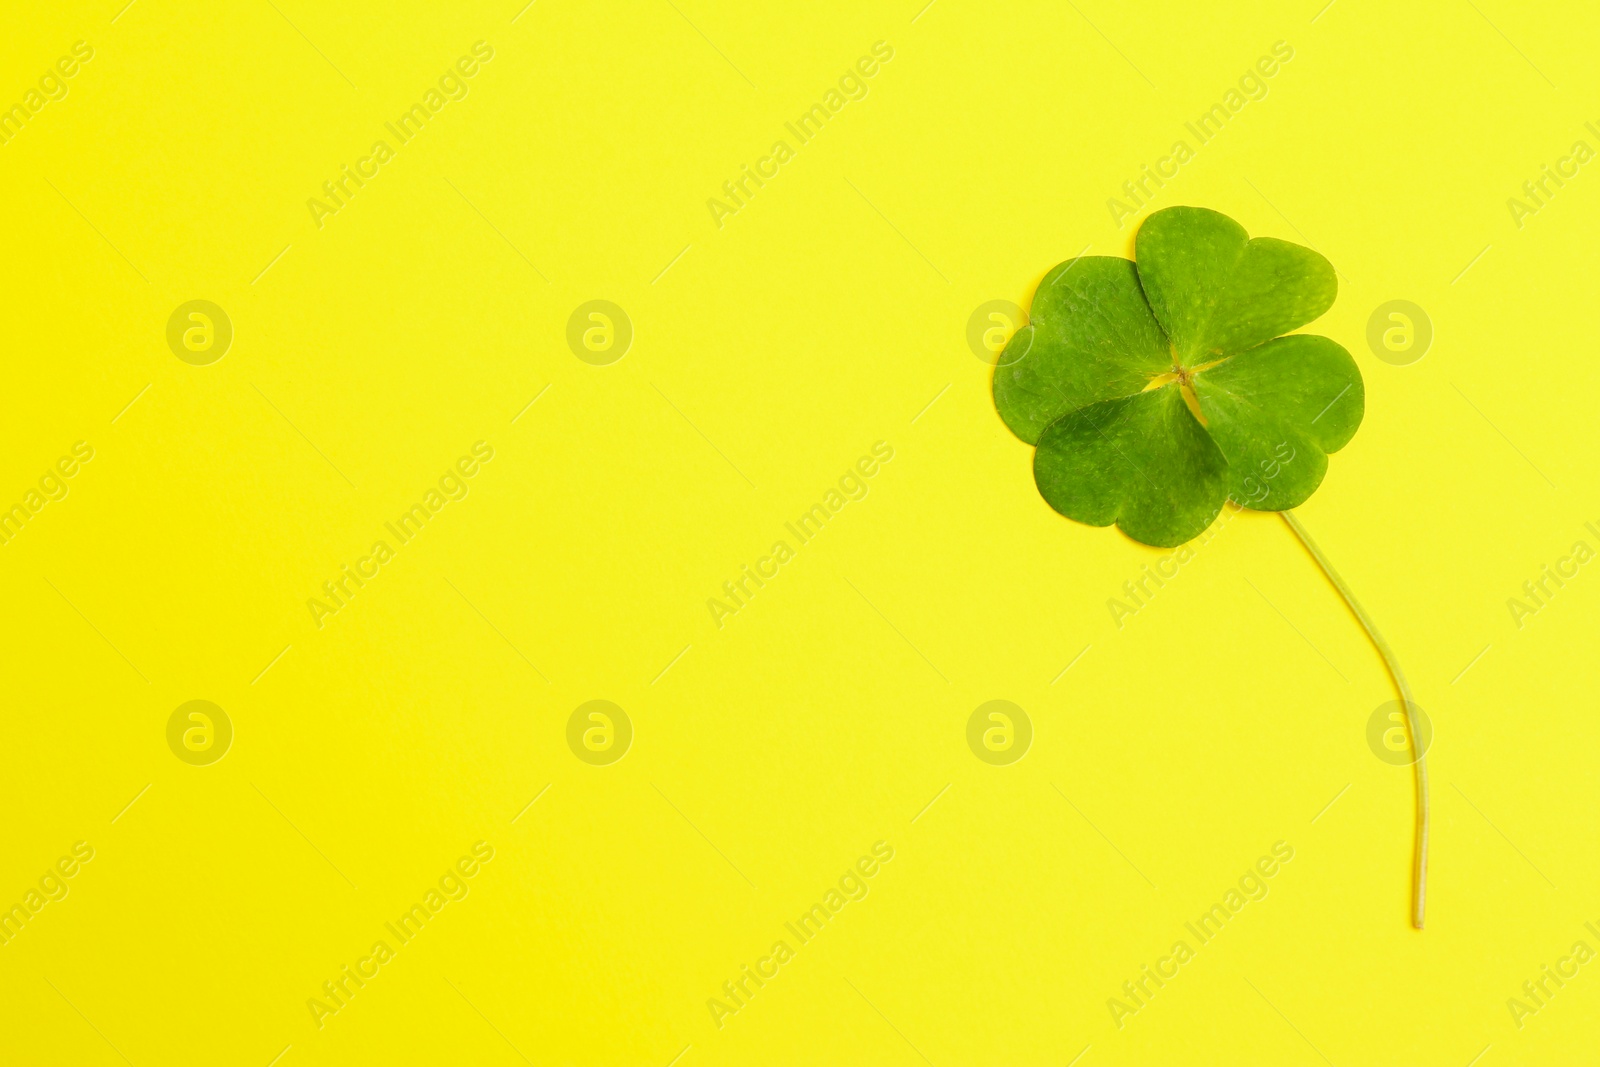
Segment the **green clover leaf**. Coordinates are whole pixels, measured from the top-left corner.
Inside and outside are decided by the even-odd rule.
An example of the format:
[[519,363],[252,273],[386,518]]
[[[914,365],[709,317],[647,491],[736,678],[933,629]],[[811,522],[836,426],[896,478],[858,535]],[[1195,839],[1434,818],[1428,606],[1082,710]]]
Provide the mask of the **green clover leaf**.
[[1327,337],[1289,333],[1322,315],[1334,302],[1338,284],[1331,264],[1314,250],[1271,238],[1255,238],[1222,213],[1177,206],[1150,215],[1135,237],[1136,262],[1114,257],[1082,257],[1057,265],[1039,283],[1027,323],[1012,336],[996,365],[992,389],[999,414],[1016,436],[1035,446],[1034,473],[1039,492],[1056,511],[1088,525],[1116,525],[1136,541],[1159,547],[1178,547],[1206,529],[1228,498],[1248,509],[1278,512],[1350,608],[1378,650],[1401,698],[1416,783],[1412,924],[1424,925],[1429,820],[1424,752],[1418,747],[1417,710],[1395,655],[1347,584],[1293,512],[1322,483],[1330,454],[1349,443],[1364,415],[1364,386],[1350,353]]
[[1240,225],[1216,211],[1175,206],[1150,215],[1135,238],[1136,263],[1116,257],[1079,257],[1048,272],[1035,293],[1028,323],[1011,338],[996,367],[993,390],[999,415],[1018,437],[1037,446],[1034,467],[1039,492],[1054,509],[1075,520],[1097,526],[1114,524],[1140,543],[1172,548],[1197,536],[1216,518],[1226,498],[1254,510],[1283,511],[1301,505],[1322,482],[1331,454],[1351,440],[1364,414],[1364,389],[1358,368],[1346,349],[1324,336],[1286,334],[1321,316],[1334,302],[1337,284],[1331,263],[1312,249],[1270,238],[1250,238]]

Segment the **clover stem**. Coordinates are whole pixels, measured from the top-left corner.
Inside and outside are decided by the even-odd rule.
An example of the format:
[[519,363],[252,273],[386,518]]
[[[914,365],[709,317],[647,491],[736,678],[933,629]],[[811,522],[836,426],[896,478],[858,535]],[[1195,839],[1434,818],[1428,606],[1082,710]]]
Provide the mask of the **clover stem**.
[[1349,607],[1380,654],[1401,698],[1405,712],[1408,740],[1414,768],[1416,821],[1415,826],[1413,868],[1412,925],[1419,930],[1423,928],[1426,898],[1427,857],[1429,824],[1427,775],[1424,754],[1418,747],[1418,733],[1415,708],[1407,682],[1392,651],[1350,589],[1291,510],[1279,512],[1285,522],[1313,557]]

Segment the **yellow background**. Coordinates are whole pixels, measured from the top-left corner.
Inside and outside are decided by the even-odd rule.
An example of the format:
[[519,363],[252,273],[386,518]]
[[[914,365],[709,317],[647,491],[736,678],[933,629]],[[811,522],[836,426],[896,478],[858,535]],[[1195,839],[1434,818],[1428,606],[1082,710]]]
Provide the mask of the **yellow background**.
[[[1285,5],[877,3],[780,6],[699,1],[319,5],[297,0],[13,5],[0,46],[0,102],[18,101],[77,39],[95,55],[0,153],[5,229],[0,503],[13,504],[79,439],[96,455],[0,553],[6,757],[0,903],[17,902],[76,840],[97,854],[0,954],[0,1059],[17,1064],[678,1064],[1437,1064],[1579,1063],[1600,1036],[1600,964],[1590,964],[1519,1030],[1505,1003],[1600,921],[1593,643],[1600,574],[1590,565],[1519,630],[1506,602],[1596,524],[1593,328],[1600,176],[1585,168],[1519,229],[1505,202],[1600,120],[1595,19],[1576,4],[1318,2]],[[980,303],[1025,299],[1048,267],[1079,252],[1132,254],[1105,202],[1182,137],[1198,151],[1152,205],[1199,204],[1328,254],[1342,275],[1337,305],[1311,328],[1349,347],[1366,376],[1366,422],[1301,515],[1387,632],[1436,726],[1430,927],[1407,926],[1411,776],[1368,751],[1366,720],[1392,694],[1378,658],[1306,554],[1274,516],[1240,515],[1120,630],[1105,603],[1161,553],[1055,515],[1033,489],[1029,451],[1002,427],[965,331]],[[880,439],[895,449],[869,489],[719,630],[705,603]],[[1269,888],[1120,1030],[1105,1005],[1279,839],[1296,850]],[[706,1005],[879,839],[896,851],[856,901],[719,1030]],[[305,604],[480,439],[496,456],[344,609],[317,628]],[[469,886],[320,1030],[306,1004],[480,839],[497,850]],[[480,39],[495,58],[320,230],[305,204]],[[721,229],[705,203],[880,40],[895,57]],[[220,763],[189,767],[166,747],[167,717],[188,699],[214,700],[237,731]],[[637,335],[621,362],[591,367],[567,349],[567,316],[597,297],[624,307]],[[1426,309],[1436,338],[1420,363],[1382,364],[1364,342],[1372,309],[1400,297]],[[1022,705],[1036,733],[1020,763],[986,766],[966,746],[967,716],[991,698]],[[591,698],[623,706],[636,734],[620,763],[586,766],[566,746],[567,716]],[[219,363],[191,367],[166,347],[168,315],[197,297],[227,309],[236,337]],[[1209,145],[1184,130],[1280,39],[1295,55]]]

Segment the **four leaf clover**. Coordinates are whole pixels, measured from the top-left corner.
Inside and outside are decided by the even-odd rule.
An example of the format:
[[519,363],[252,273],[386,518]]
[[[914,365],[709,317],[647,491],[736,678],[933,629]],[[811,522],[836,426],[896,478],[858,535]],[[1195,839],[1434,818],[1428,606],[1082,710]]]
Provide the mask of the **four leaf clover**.
[[1300,505],[1321,484],[1331,454],[1351,440],[1364,414],[1364,390],[1357,364],[1343,347],[1325,336],[1287,333],[1321,316],[1334,302],[1338,284],[1331,263],[1312,249],[1272,238],[1254,238],[1226,215],[1198,207],[1171,207],[1150,215],[1135,239],[1136,262],[1116,257],[1081,257],[1058,265],[1043,278],[1033,299],[1029,323],[1014,334],[997,363],[993,385],[997,410],[1013,433],[1036,447],[1033,473],[1042,496],[1055,510],[1082,523],[1117,526],[1138,542],[1174,547],[1200,534],[1218,515],[1225,499],[1255,510],[1283,511]]
[[1364,387],[1351,354],[1328,337],[1286,333],[1318,318],[1333,304],[1338,286],[1332,265],[1314,250],[1273,238],[1250,238],[1243,228],[1220,212],[1173,206],[1150,215],[1135,237],[1136,262],[1114,257],[1080,257],[1058,265],[1045,276],[1034,295],[1029,322],[1012,336],[996,366],[993,384],[996,407],[1010,430],[1036,447],[1033,472],[1041,495],[1055,510],[1082,523],[1117,526],[1138,542],[1174,548],[1206,530],[1227,499],[1250,509],[1278,512],[1340,593],[1384,660],[1404,707],[1417,791],[1411,919],[1418,930],[1424,925],[1429,821],[1426,765],[1417,741],[1417,710],[1395,655],[1349,587],[1292,511],[1320,486],[1331,454],[1349,443],[1364,415]]

